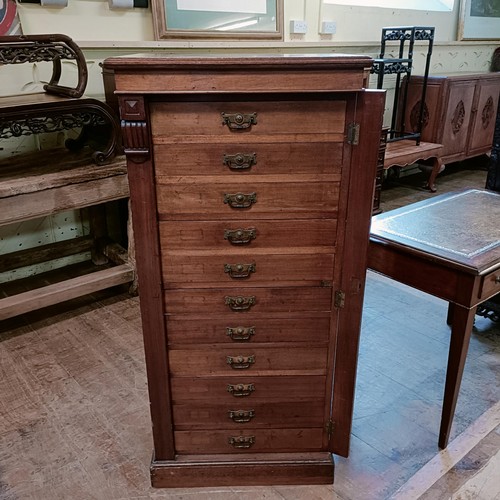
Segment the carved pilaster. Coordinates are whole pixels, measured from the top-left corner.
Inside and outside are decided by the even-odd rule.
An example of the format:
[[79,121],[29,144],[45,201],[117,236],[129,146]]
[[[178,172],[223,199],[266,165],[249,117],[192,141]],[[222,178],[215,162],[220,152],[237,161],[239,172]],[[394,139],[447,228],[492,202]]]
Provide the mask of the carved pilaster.
[[137,163],[142,163],[150,158],[150,137],[144,100],[142,97],[128,96],[120,96],[119,99],[122,132],[124,151],[128,158]]

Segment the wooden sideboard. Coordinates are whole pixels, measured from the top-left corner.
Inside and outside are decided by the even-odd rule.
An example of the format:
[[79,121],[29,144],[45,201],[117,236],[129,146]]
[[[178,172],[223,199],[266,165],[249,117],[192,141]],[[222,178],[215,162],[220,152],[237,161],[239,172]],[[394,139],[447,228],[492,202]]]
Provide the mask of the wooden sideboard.
[[222,56],[138,56],[110,58],[103,63],[107,93],[119,105],[130,185],[142,316],[155,451],[151,468],[153,487],[272,484],[330,483],[334,481],[331,452],[348,455],[357,355],[364,288],[372,195],[380,140],[384,92],[365,90],[371,59],[363,56],[263,55],[244,56],[235,54]]
[[[490,152],[492,144],[500,90],[500,72],[473,74],[464,73],[447,76],[432,76],[428,78],[422,130],[422,141],[441,144],[443,145],[440,157],[444,164],[462,160]],[[423,76],[411,76],[409,85],[405,119],[405,129],[415,131],[418,117]]]

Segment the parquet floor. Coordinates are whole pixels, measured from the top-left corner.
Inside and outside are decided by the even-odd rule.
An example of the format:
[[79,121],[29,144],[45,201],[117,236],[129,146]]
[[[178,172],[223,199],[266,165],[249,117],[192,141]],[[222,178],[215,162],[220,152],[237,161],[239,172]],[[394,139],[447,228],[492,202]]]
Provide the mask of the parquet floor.
[[[371,273],[368,274],[359,360],[357,391],[350,458],[337,458],[334,486],[311,486],[153,490],[149,485],[148,469],[152,448],[138,299],[119,291],[106,292],[0,323],[0,499],[89,500],[166,498],[176,500],[332,499],[357,500],[396,498],[409,499],[473,498],[500,499],[500,486],[496,484],[500,459],[500,325],[477,317],[467,360],[448,452],[439,452],[437,441],[449,337],[444,302]],[[455,171],[438,178],[439,192],[467,187],[484,187],[485,171]],[[384,190],[382,198],[385,210],[433,195],[405,185]]]

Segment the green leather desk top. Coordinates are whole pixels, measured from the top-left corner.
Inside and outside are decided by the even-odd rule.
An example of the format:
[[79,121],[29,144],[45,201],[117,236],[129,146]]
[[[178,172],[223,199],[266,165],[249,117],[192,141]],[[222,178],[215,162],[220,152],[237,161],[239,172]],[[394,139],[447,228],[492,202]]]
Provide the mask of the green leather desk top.
[[402,250],[414,253],[422,253],[422,256],[447,262],[453,267],[465,267],[470,272],[481,274],[500,265],[500,194],[490,191],[474,189],[444,194],[372,217],[371,236],[372,241],[396,246]]

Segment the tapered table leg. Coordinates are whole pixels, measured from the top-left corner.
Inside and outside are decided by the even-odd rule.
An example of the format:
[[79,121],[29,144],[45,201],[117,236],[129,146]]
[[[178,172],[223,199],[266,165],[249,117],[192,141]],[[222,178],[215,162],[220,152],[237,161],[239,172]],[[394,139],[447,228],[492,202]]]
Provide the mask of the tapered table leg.
[[476,310],[476,307],[470,309],[454,304],[450,312],[452,312],[451,323],[451,336],[448,362],[442,412],[441,424],[438,443],[440,448],[446,448],[450,433],[457,400],[467,353]]

